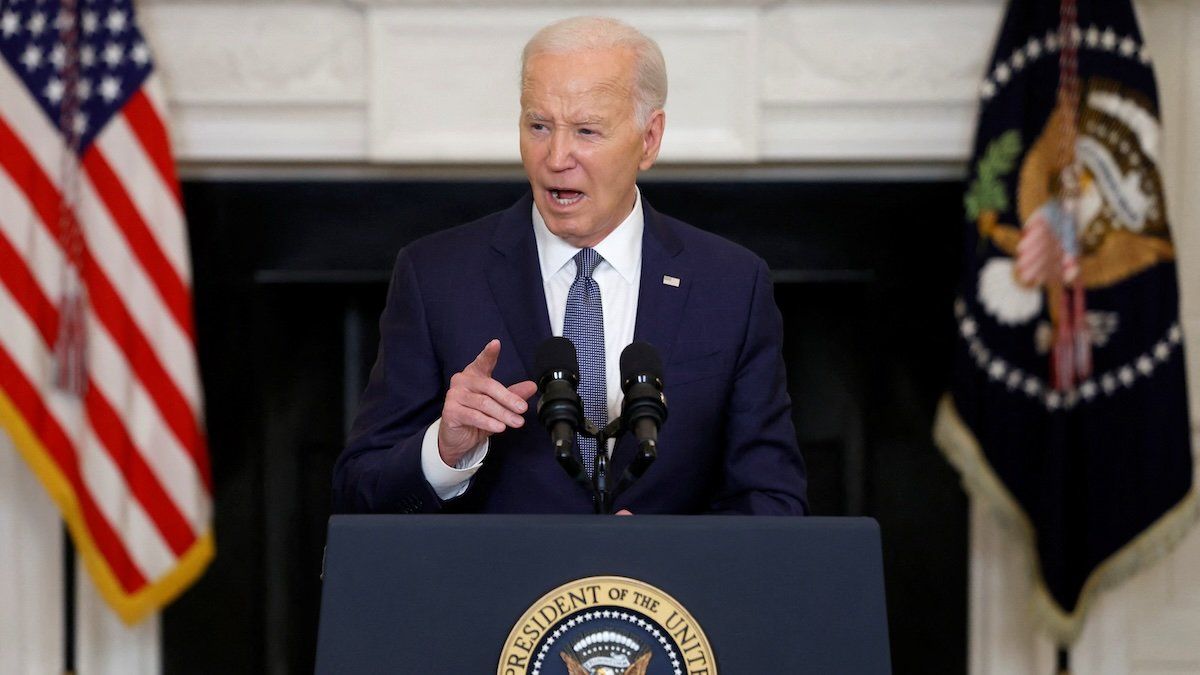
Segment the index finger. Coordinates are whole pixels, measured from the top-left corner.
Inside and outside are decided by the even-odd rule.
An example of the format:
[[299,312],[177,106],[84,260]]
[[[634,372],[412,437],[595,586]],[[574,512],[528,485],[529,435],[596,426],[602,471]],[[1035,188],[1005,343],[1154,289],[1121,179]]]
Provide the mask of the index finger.
[[490,377],[498,361],[498,357],[500,352],[500,341],[497,339],[492,339],[484,348],[474,360],[464,368],[463,372],[468,372],[486,377]]

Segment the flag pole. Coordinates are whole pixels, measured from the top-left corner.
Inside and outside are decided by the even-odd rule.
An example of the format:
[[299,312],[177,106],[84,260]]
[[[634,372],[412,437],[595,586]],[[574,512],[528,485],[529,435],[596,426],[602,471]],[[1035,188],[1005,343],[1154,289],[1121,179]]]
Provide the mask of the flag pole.
[[75,646],[76,642],[76,597],[75,593],[76,581],[76,553],[69,530],[64,522],[62,527],[63,539],[63,572],[62,577],[63,591],[63,675],[74,675],[76,658]]
[[1057,647],[1057,654],[1056,658],[1057,662],[1057,667],[1055,671],[1056,675],[1070,675],[1070,654],[1069,647],[1061,645]]

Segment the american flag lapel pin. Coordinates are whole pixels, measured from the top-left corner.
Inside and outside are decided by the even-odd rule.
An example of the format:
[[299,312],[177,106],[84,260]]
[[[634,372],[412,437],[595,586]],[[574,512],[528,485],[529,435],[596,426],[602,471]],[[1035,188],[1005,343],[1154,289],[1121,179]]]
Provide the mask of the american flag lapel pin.
[[663,275],[663,284],[669,286],[676,287],[680,287],[680,279],[676,277],[668,275]]

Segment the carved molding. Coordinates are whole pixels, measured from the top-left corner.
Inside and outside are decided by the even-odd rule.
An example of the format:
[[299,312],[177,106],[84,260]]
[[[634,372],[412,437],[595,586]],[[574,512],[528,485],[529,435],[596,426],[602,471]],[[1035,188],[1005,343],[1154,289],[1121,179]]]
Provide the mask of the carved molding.
[[763,0],[615,2],[600,6],[577,0],[551,6],[537,0],[453,0],[447,4],[418,0],[252,0],[242,3],[195,0],[142,0],[142,21],[155,52],[170,100],[178,156],[186,162],[355,162],[365,164],[512,164],[516,162],[516,75],[520,46],[537,27],[557,18],[591,11],[626,18],[659,40],[666,55],[671,83],[662,163],[679,165],[772,162],[963,161],[974,119],[974,83],[997,25],[1002,0],[871,0],[767,2]]
[[836,7],[815,3],[793,3],[765,12],[763,23],[764,80],[763,97],[767,103],[786,102],[814,106],[828,103],[955,102],[972,101],[999,24],[1001,7],[996,3],[963,2],[918,4],[881,1],[850,3]]
[[186,162],[227,163],[258,162],[363,161],[366,155],[365,114],[362,104],[275,104],[271,103],[241,104],[190,104],[171,102],[170,119],[175,154]]
[[139,15],[173,103],[210,105],[216,103],[287,104],[364,102],[365,87],[365,56],[362,14],[356,10],[331,4],[289,7],[282,4],[262,5],[211,4],[198,2],[194,4],[149,5]]
[[763,158],[772,161],[827,161],[870,162],[884,160],[909,162],[946,161],[964,161],[973,136],[976,102],[948,101],[936,103],[856,102],[836,104],[812,105],[802,103],[770,103],[763,106]]

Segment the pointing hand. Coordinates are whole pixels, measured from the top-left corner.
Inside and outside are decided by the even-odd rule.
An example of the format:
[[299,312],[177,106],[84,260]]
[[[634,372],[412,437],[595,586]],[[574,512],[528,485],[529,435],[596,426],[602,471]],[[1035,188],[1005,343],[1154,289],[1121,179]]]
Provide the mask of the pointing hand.
[[442,460],[449,466],[455,466],[463,455],[479,445],[492,434],[499,433],[508,428],[518,428],[524,425],[523,415],[528,407],[527,401],[537,390],[536,383],[526,380],[506,387],[491,377],[498,360],[501,347],[499,339],[492,339],[476,358],[461,371],[452,377],[445,399],[438,436],[438,447]]

